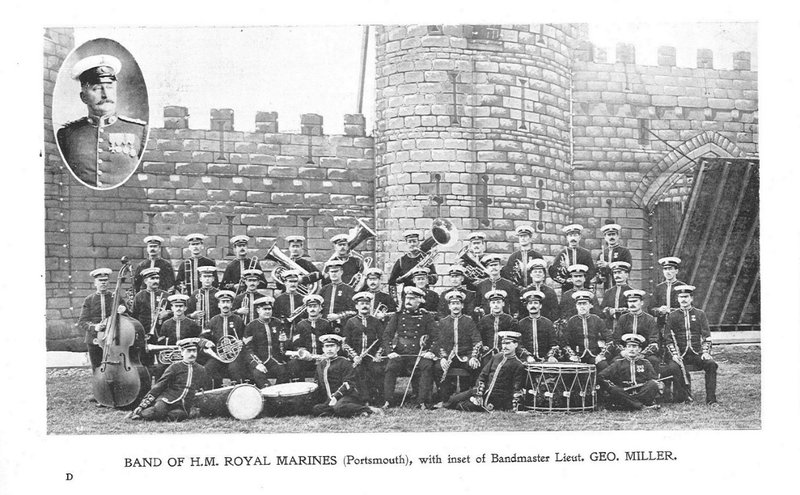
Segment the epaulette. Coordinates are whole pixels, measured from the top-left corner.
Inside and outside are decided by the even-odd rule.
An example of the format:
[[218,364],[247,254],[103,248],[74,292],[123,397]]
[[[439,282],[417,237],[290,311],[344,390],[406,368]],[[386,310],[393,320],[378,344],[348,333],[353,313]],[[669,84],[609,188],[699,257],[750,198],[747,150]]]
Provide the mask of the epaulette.
[[145,121],[129,117],[120,115],[116,117],[121,120],[126,122],[138,124],[144,126],[148,125]]
[[88,117],[84,116],[84,117],[71,121],[68,122],[62,125],[61,129],[64,129],[78,124],[83,123],[88,120]]

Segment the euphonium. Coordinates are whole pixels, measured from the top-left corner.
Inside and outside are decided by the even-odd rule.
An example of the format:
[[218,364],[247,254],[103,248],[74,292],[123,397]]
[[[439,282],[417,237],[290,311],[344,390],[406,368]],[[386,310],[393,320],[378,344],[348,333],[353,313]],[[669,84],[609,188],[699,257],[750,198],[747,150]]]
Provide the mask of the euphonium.
[[[265,256],[265,260],[270,260],[279,264],[272,270],[272,278],[281,283],[285,283],[282,276],[283,271],[290,269],[299,271],[302,276],[306,276],[310,273],[295,262],[278,248],[275,243],[267,252]],[[298,284],[298,293],[304,296],[318,292],[319,282],[311,284]]]
[[458,252],[457,257],[462,263],[465,268],[466,274],[468,278],[476,282],[489,277],[481,261],[474,256],[469,250],[469,245],[466,245]]

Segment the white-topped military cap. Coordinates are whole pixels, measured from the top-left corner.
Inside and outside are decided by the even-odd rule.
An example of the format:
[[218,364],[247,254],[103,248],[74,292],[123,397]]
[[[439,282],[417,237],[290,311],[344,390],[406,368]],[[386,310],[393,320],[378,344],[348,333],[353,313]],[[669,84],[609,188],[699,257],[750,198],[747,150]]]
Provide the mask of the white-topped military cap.
[[164,239],[162,237],[155,235],[151,235],[146,237],[145,237],[143,241],[145,244],[149,244],[153,243],[162,244],[164,243]]
[[103,276],[108,277],[112,272],[113,271],[109,268],[98,268],[96,269],[91,271],[90,274],[91,277],[96,278]]
[[122,63],[117,57],[106,54],[98,54],[81,59],[72,67],[71,74],[71,78],[82,82],[93,82],[98,78],[109,77],[116,81],[116,75],[120,73],[122,67]]
[[582,225],[578,224],[571,224],[566,226],[562,229],[562,230],[564,234],[569,234],[573,232],[577,232],[581,234],[584,229]]
[[238,235],[231,238],[230,241],[231,244],[236,245],[242,243],[247,244],[250,240],[249,236],[245,235]]

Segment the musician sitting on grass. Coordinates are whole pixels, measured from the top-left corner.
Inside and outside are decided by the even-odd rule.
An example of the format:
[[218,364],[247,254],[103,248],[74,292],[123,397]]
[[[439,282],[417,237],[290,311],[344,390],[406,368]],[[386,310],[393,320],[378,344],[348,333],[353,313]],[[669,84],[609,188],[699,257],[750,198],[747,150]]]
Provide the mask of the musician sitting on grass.
[[323,358],[316,364],[316,377],[320,402],[312,407],[312,413],[316,416],[334,416],[341,417],[368,416],[374,413],[383,415],[383,410],[373,407],[366,406],[360,398],[356,387],[355,370],[351,361],[339,355],[343,338],[335,334],[326,334],[318,338],[322,345]]
[[170,365],[161,377],[139,404],[127,417],[130,419],[183,421],[188,418],[195,397],[195,393],[207,386],[207,378],[205,368],[196,362],[200,338],[187,338],[179,341],[177,345],[181,348],[182,361]]
[[626,346],[622,353],[622,358],[613,362],[599,373],[598,380],[601,387],[608,395],[605,399],[606,408],[617,410],[628,410],[657,409],[661,406],[653,404],[660,390],[656,379],[657,375],[651,364],[641,353],[641,346],[646,342],[645,337],[639,334],[625,334],[622,339],[626,342]]
[[211,341],[213,345],[208,353],[211,357],[206,364],[206,370],[210,377],[215,388],[222,386],[222,377],[226,376],[236,382],[240,383],[249,378],[249,373],[246,353],[241,352],[242,342],[244,335],[244,324],[241,318],[233,313],[232,306],[235,295],[232,291],[221,290],[216,293],[220,313],[212,318],[201,336]]
[[362,291],[353,296],[358,314],[347,321],[343,330],[344,341],[342,347],[352,360],[356,371],[355,375],[360,398],[363,402],[374,404],[382,404],[383,395],[382,391],[385,363],[382,356],[383,348],[381,340],[384,328],[384,324],[377,318],[370,314],[373,297],[373,292]]

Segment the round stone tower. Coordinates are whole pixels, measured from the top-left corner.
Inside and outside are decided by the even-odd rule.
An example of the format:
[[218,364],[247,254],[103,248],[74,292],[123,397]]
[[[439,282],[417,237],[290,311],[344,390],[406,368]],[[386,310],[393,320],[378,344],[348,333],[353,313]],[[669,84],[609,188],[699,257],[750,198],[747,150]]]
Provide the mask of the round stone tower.
[[[534,242],[538,251],[550,254],[563,242],[560,230],[571,219],[570,194],[570,99],[572,51],[582,31],[578,25],[476,25],[452,26],[424,25],[420,26],[386,26],[377,28],[376,97],[376,201],[378,265],[387,270],[402,253],[402,230],[410,228],[427,230],[436,216],[452,220],[462,238],[470,231],[483,230],[487,235],[487,252],[510,254],[514,246],[514,226],[530,222],[536,230]],[[443,265],[455,262],[457,244],[437,260]]]

